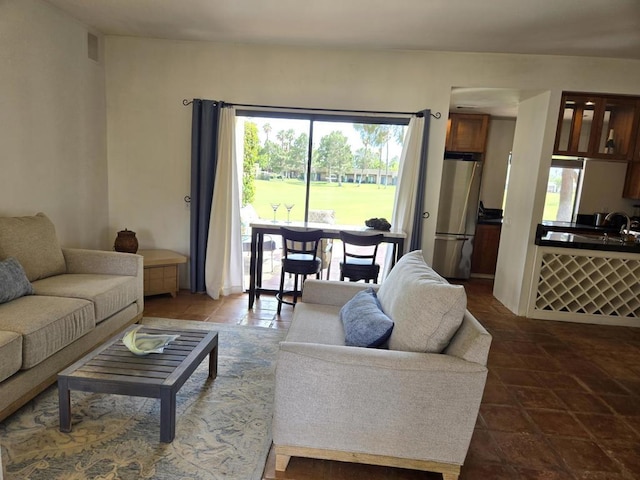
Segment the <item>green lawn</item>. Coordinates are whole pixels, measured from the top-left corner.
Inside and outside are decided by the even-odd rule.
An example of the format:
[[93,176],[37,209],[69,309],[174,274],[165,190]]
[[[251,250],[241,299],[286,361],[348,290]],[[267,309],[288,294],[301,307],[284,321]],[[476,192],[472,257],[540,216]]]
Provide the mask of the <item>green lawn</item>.
[[556,220],[556,218],[559,206],[560,194],[558,193],[547,192],[546,197],[544,210],[543,215],[543,220]]
[[[310,209],[331,209],[336,211],[336,223],[343,224],[363,225],[365,220],[374,217],[382,217],[391,220],[392,211],[395,193],[395,186],[386,187],[377,185],[344,183],[339,187],[337,183],[317,182],[312,182],[310,193]],[[305,183],[298,180],[256,180],[255,185],[256,194],[253,206],[261,218],[268,219],[273,219],[273,211],[270,203],[279,203],[280,205],[276,213],[276,219],[282,221],[287,220],[287,211],[284,204],[292,203],[296,206],[292,207],[290,220],[295,221],[303,221],[305,196]]]
[[[344,183],[339,187],[337,183],[317,182],[311,182],[310,209],[331,209],[336,211],[336,223],[345,224],[362,225],[366,219],[374,217],[382,217],[391,220],[395,191],[395,186],[386,187],[377,185]],[[280,221],[287,221],[287,211],[284,205],[288,203],[294,204],[289,218],[293,221],[302,221],[304,212],[305,190],[305,184],[301,180],[255,180],[256,194],[253,205],[261,218],[266,219],[273,219],[272,202],[281,204],[276,213],[276,219]],[[559,193],[547,193],[543,218],[549,220],[555,220],[559,204]]]

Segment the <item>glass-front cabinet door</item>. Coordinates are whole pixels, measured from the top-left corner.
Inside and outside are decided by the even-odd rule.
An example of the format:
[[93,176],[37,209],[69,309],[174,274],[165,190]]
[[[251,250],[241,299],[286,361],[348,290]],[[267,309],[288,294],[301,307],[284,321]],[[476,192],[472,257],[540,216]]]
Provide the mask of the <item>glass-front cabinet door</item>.
[[592,132],[594,125],[594,116],[598,99],[596,96],[592,96],[580,94],[569,94],[565,93],[562,97],[562,104],[559,117],[555,143],[554,153],[562,155],[581,156],[588,156],[590,149],[590,143]]
[[632,152],[634,127],[638,128],[635,121],[637,105],[637,101],[615,98],[605,98],[603,101],[603,110],[601,114],[602,121],[602,125],[600,129],[597,146],[597,153],[601,155],[609,155],[616,158],[625,159],[630,159]]
[[559,117],[554,150],[555,154],[561,155],[596,158],[603,158],[613,160],[631,160],[635,143],[635,133],[638,129],[640,114],[640,103],[637,97],[613,96],[584,93],[571,93],[565,92],[562,97],[562,106]]

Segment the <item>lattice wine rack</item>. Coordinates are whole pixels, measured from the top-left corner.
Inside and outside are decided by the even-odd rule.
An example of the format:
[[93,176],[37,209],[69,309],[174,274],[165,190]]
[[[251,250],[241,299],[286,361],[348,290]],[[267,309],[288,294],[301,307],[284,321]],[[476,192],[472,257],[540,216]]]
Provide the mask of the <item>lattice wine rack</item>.
[[615,317],[622,317],[630,320],[640,318],[640,259],[619,258],[544,252],[541,256],[541,263],[534,309],[541,311]]

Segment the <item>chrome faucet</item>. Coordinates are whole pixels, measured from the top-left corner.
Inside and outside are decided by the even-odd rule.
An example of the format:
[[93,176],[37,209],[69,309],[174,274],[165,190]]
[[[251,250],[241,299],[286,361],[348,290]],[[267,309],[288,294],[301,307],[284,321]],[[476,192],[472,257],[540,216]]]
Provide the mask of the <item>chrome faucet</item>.
[[620,228],[621,239],[623,242],[627,241],[626,236],[630,234],[631,226],[631,220],[629,216],[624,212],[612,212],[607,214],[605,218],[605,222],[609,222],[614,215],[623,215],[626,219],[626,229],[624,225]]

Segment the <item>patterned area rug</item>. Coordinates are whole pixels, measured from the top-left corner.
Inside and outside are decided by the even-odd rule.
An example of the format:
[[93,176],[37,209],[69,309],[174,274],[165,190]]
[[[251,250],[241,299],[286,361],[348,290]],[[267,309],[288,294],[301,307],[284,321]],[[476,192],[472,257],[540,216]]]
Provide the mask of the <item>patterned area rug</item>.
[[0,442],[5,448],[2,456],[7,472],[5,479],[125,480],[144,479],[243,480],[260,479],[271,443],[271,420],[273,403],[275,359],[279,341],[283,340],[284,332],[263,328],[152,318],[144,318],[142,323],[165,326],[174,325],[197,329],[212,329],[219,332],[219,354],[218,377],[213,381],[207,379],[208,363],[206,358],[177,394],[176,438],[169,444],[159,443],[160,402],[156,399],[78,392],[71,392],[72,433],[59,432],[57,387],[53,386],[0,424]]

